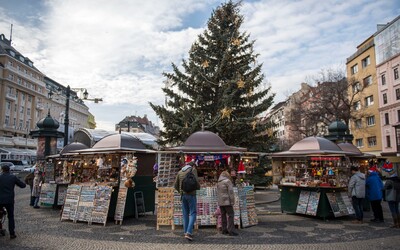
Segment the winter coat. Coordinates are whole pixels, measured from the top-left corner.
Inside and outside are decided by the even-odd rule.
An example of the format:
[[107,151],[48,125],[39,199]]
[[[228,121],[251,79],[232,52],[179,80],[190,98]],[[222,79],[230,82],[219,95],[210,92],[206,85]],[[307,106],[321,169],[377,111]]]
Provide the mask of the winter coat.
[[400,179],[396,176],[394,176],[387,179],[384,186],[385,194],[385,200],[388,201],[395,201],[399,202],[400,200]]
[[191,192],[187,193],[182,190],[182,182],[187,173],[189,173],[191,168],[196,178],[197,182],[197,190],[201,189],[200,188],[200,185],[198,179],[197,169],[189,165],[186,165],[179,171],[176,177],[174,188],[180,193],[194,195],[196,195],[196,190]]
[[365,176],[363,173],[357,172],[355,173],[354,173],[350,179],[348,187],[348,195],[351,197],[356,196],[354,197],[361,198],[365,198]]
[[29,173],[24,179],[25,183],[30,186],[32,187],[33,185],[34,173]]
[[24,183],[18,178],[14,175],[13,175],[8,172],[4,172],[0,174],[0,204],[13,204],[15,195],[14,189],[15,185],[19,186],[21,188],[25,188],[26,184]]
[[371,172],[367,178],[366,183],[366,198],[371,201],[383,200],[382,199],[382,197],[383,183],[379,176],[377,172]]
[[42,179],[40,175],[38,174],[36,174],[33,181],[33,187],[31,196],[35,197],[39,197],[40,195],[41,189],[41,185]]
[[233,206],[234,204],[234,194],[232,181],[227,177],[221,174],[218,180],[217,187],[217,196],[218,206],[229,206],[229,205]]

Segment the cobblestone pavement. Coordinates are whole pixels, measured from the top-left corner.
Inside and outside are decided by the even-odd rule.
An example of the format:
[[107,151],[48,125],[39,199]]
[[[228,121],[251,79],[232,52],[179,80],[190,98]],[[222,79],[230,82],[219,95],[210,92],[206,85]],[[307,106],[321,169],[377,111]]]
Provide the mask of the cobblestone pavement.
[[[4,237],[0,237],[0,249],[155,249],[257,249],[400,249],[400,229],[391,229],[387,206],[384,202],[385,216],[387,222],[378,224],[368,223],[372,212],[366,212],[365,217],[367,222],[361,225],[351,224],[351,217],[328,220],[323,220],[311,217],[282,214],[277,212],[279,203],[276,199],[277,193],[272,191],[258,192],[255,199],[259,200],[264,195],[275,195],[273,199],[265,198],[265,202],[257,202],[257,208],[260,212],[259,225],[239,230],[239,236],[233,237],[217,234],[215,227],[201,227],[194,235],[194,242],[189,242],[184,239],[180,227],[173,232],[170,227],[162,227],[157,232],[155,215],[149,214],[138,219],[130,218],[124,220],[123,225],[116,225],[110,220],[105,227],[99,224],[90,225],[80,222],[60,221],[60,211],[49,208],[34,209],[28,206],[29,200],[29,189],[20,189],[16,188],[16,226],[17,238],[10,241],[8,234]],[[271,213],[268,208],[276,210]]]

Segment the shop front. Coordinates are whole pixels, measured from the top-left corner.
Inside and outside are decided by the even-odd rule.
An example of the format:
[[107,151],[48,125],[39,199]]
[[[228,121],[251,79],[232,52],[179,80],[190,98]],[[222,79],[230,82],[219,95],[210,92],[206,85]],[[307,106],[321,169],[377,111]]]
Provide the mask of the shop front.
[[161,226],[171,226],[172,228],[183,223],[180,196],[174,189],[175,178],[180,169],[188,162],[193,161],[196,163],[196,168],[198,173],[201,189],[197,191],[197,226],[209,226],[216,225],[217,221],[214,215],[217,208],[217,193],[216,186],[219,175],[223,171],[228,171],[236,185],[234,189],[235,195],[235,203],[234,207],[235,215],[235,225],[245,227],[257,224],[257,217],[255,212],[254,187],[240,182],[239,166],[243,164],[241,160],[241,155],[247,150],[245,149],[226,145],[220,137],[213,133],[208,131],[200,131],[191,135],[185,142],[183,146],[171,148],[165,150],[158,153],[158,170],[156,179],[158,191],[157,222],[157,229]]
[[324,138],[318,137],[308,137],[298,142],[291,147],[289,151],[275,153],[271,155],[273,163],[273,182],[279,186],[281,193],[281,212],[301,214],[320,217],[322,218],[346,216],[354,213],[349,197],[347,195],[347,185],[351,174],[349,169],[351,165],[363,164],[369,156],[364,155],[360,152],[349,151],[345,151],[334,143]]

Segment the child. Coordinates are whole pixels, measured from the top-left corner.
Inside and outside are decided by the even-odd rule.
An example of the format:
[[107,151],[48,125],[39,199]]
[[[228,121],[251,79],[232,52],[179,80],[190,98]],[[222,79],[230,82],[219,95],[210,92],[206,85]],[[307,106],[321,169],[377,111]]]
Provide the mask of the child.
[[221,214],[220,207],[218,206],[214,214],[214,215],[217,219],[217,231],[220,233],[222,233],[222,219]]

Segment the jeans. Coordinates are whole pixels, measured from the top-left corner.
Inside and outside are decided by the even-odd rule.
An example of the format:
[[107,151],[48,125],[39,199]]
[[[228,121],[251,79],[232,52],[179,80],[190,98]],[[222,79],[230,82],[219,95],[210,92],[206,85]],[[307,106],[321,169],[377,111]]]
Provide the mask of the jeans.
[[389,208],[391,212],[392,216],[395,215],[399,216],[398,215],[400,214],[399,209],[399,202],[395,201],[388,201]]
[[182,197],[182,203],[183,223],[183,227],[184,233],[193,234],[193,227],[196,220],[197,210],[197,200],[196,195],[183,194]]
[[229,205],[230,206],[220,206],[222,223],[222,231],[225,232],[231,233],[234,232],[235,227],[234,226],[234,213],[233,206]]
[[34,202],[33,206],[35,207],[39,207],[39,201],[40,197],[38,196],[39,197],[34,197]]
[[364,198],[358,198],[355,196],[353,196],[352,199],[352,204],[355,211],[355,215],[357,219],[357,220],[362,221],[363,219],[363,202]]
[[382,221],[384,220],[383,215],[382,207],[381,204],[381,200],[372,200],[374,201],[370,201],[371,207],[374,215],[374,219],[380,220]]
[[5,207],[7,211],[8,221],[9,234],[11,235],[15,235],[15,229],[14,212],[14,205],[13,203],[11,204],[0,204],[0,208],[3,207]]

